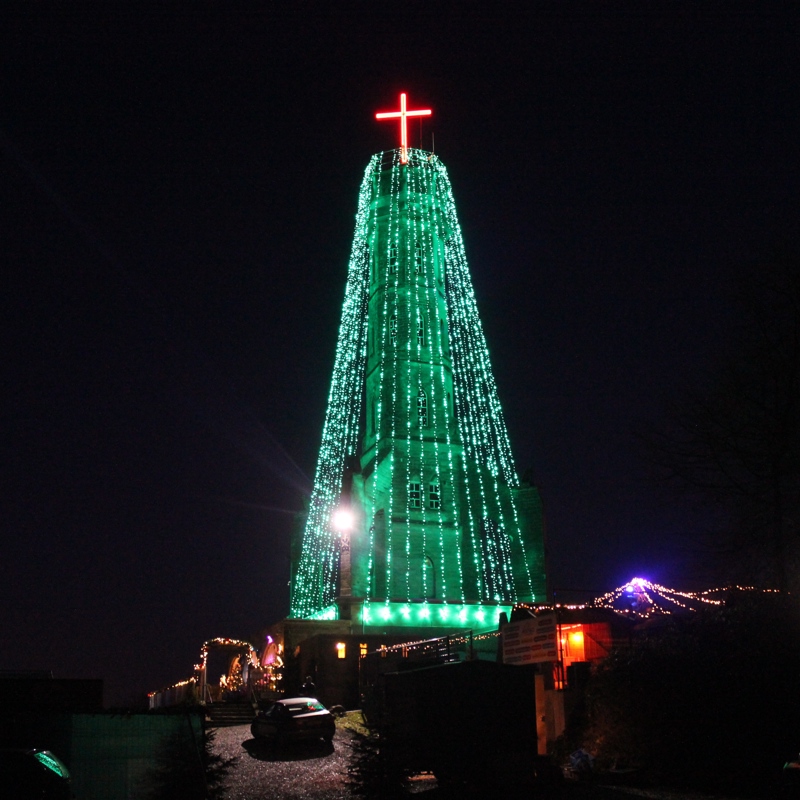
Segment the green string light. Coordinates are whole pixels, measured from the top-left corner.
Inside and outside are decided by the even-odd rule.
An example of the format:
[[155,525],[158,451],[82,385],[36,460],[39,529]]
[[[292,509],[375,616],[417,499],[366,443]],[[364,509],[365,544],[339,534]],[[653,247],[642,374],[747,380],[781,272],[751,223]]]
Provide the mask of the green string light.
[[291,616],[305,618],[329,617],[335,607],[339,563],[331,516],[340,499],[345,464],[352,455],[360,458],[361,474],[354,479],[352,503],[359,508],[363,528],[350,533],[354,596],[361,598],[364,624],[460,625],[493,618],[493,605],[544,599],[544,563],[540,508],[535,488],[522,487],[517,476],[467,264],[449,178],[437,156],[410,148],[403,164],[398,150],[378,154],[369,162],[361,187],[331,388],[300,561],[293,580]]

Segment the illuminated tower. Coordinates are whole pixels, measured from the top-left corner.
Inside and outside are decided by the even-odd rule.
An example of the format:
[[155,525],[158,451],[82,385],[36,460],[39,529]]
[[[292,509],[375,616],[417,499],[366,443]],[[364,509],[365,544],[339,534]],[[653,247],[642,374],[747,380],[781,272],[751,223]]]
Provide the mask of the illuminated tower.
[[372,156],[361,186],[332,381],[315,480],[298,563],[293,564],[291,617],[311,619],[349,618],[365,627],[488,628],[515,602],[545,600],[545,572],[541,506],[537,488],[521,483],[516,473],[468,269],[449,178],[442,162],[431,153],[406,147],[405,117],[430,114],[406,110],[403,94],[400,111],[377,116],[401,119],[401,148]]

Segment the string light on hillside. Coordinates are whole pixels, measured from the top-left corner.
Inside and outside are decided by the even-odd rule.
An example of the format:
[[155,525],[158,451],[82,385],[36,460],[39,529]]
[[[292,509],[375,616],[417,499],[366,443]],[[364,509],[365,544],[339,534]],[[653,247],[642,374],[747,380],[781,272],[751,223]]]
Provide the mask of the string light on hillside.
[[578,604],[563,604],[519,603],[516,608],[525,608],[539,612],[562,609],[574,611],[590,608],[602,608],[611,610],[624,616],[631,616],[645,619],[654,615],[684,612],[695,612],[704,607],[723,606],[731,592],[740,592],[777,593],[775,589],[761,589],[751,586],[732,585],[699,591],[689,591],[674,589],[635,576],[625,584],[600,596],[589,602]]

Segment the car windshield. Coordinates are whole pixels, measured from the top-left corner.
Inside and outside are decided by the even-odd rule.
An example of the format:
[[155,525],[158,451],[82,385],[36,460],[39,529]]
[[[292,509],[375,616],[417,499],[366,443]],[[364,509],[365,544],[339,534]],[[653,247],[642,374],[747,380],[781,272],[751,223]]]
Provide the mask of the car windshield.
[[290,715],[295,716],[306,713],[318,711],[324,711],[325,707],[318,701],[312,700],[300,703],[290,703],[284,704],[284,708],[288,711]]

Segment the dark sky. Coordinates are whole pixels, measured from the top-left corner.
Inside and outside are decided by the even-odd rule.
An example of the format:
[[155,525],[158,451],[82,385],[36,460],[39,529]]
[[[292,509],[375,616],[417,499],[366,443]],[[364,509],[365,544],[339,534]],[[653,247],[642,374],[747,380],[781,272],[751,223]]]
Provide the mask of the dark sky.
[[0,255],[2,259],[3,407],[0,668],[47,668],[60,677],[103,677],[112,704],[188,676],[205,638],[249,636],[288,611],[288,538],[293,515],[310,489],[329,385],[359,183],[371,154],[396,146],[396,124],[375,122],[374,111],[393,109],[403,89],[414,106],[434,109],[421,132],[449,169],[475,287],[518,468],[532,467],[546,506],[553,587],[604,591],[638,573],[674,585],[691,585],[697,576],[686,544],[706,523],[650,486],[631,431],[657,424],[662,403],[712,368],[732,318],[725,298],[736,268],[798,241],[799,27],[797,12],[739,13],[728,3],[535,3],[536,12],[488,12],[466,3],[356,4],[268,3],[249,13],[206,1],[178,14],[166,4],[82,13],[36,3],[22,12],[0,11]]

